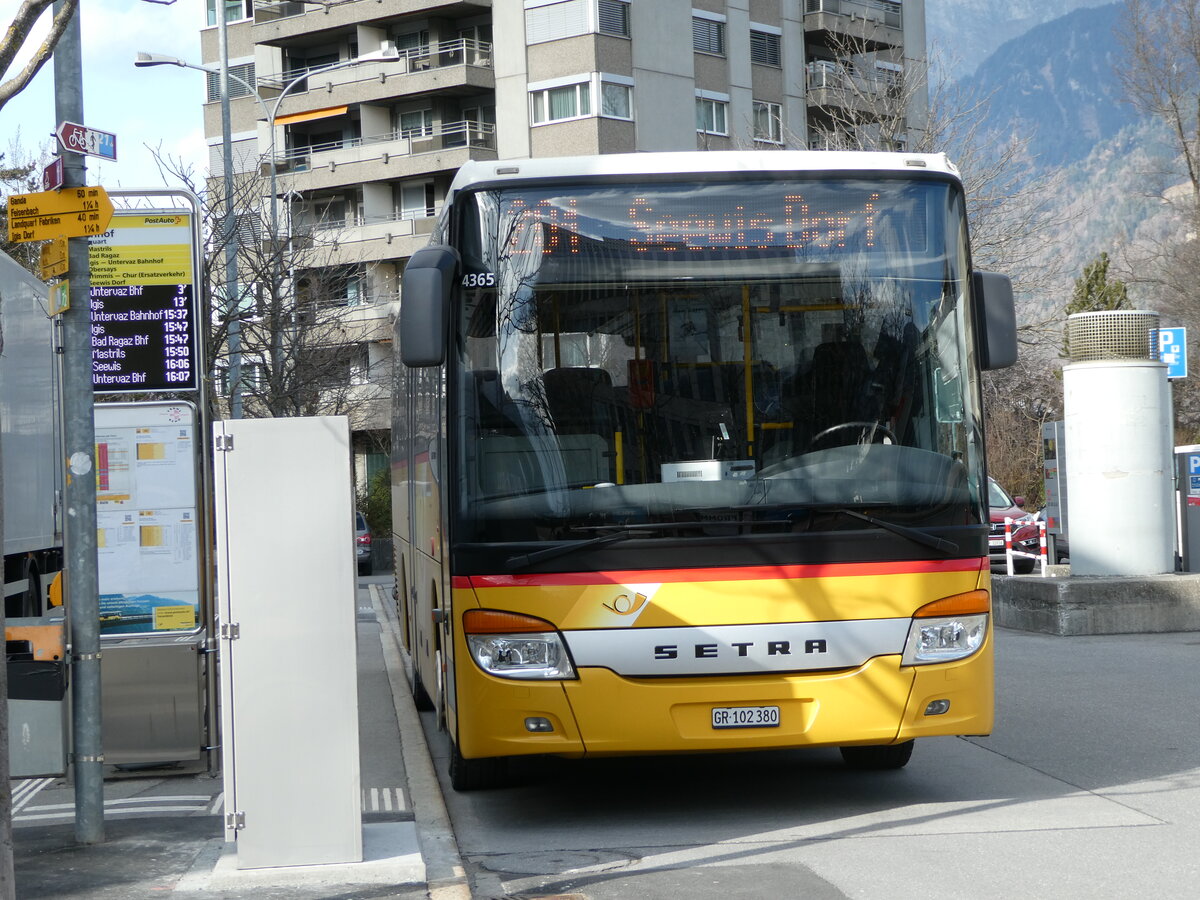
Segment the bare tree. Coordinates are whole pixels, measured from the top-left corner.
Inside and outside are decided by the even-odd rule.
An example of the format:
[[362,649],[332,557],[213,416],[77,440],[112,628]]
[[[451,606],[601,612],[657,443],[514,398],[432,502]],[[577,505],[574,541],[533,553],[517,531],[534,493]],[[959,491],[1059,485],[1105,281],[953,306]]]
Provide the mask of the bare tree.
[[[949,66],[937,65],[937,50],[923,58],[874,53],[863,35],[845,35],[830,43],[828,59],[809,66],[807,91],[817,110],[807,125],[810,142],[826,149],[943,152],[955,163],[964,181],[974,266],[1002,272],[1011,276],[1019,302],[1020,363],[1010,369],[986,373],[982,384],[990,468],[1006,486],[1028,496],[1031,502],[1041,497],[1041,424],[1061,415],[1061,385],[1053,373],[1062,319],[1061,304],[1050,300],[1069,283],[1057,244],[1066,216],[1057,201],[1061,176],[1056,172],[1038,173],[1030,151],[1031,133],[996,134],[985,130],[990,97],[975,94],[945,79]],[[807,147],[793,135],[790,144]]]
[[[0,110],[13,97],[20,93],[29,83],[49,58],[77,8],[79,0],[64,0],[54,16],[48,34],[34,49],[29,61],[17,72],[6,80],[0,82]],[[33,31],[39,19],[54,4],[55,0],[23,0],[0,41],[0,74],[7,73],[20,52],[31,40]]]
[[30,152],[23,147],[19,130],[10,141],[7,149],[0,154],[0,248],[25,268],[34,273],[39,272],[41,242],[12,242],[8,240],[8,198],[13,194],[34,192],[40,190],[40,171],[50,159],[49,144],[38,152]]
[[[1065,216],[1055,201],[1061,175],[1036,172],[1029,148],[1033,135],[1017,133],[998,135],[983,131],[990,97],[977,95],[946,80],[947,65],[935,65],[938,53],[935,47],[928,57],[894,56],[879,60],[862,36],[842,35],[829,44],[831,59],[810,63],[806,88],[816,110],[808,125],[809,143],[824,149],[945,152],[962,174],[972,229],[972,251],[977,267],[1009,273],[1018,295],[1027,299],[1020,334],[1026,346],[1042,346],[1055,331],[1056,318],[1039,313],[1042,298],[1058,290],[1065,275],[1055,245]],[[787,145],[802,147],[810,145],[792,132],[786,139]]]
[[178,160],[157,155],[160,168],[167,177],[184,184],[200,198],[206,238],[202,280],[210,289],[208,346],[211,374],[220,390],[209,392],[215,398],[228,392],[230,324],[238,322],[241,386],[245,416],[256,417],[348,415],[356,429],[384,399],[386,372],[373,372],[367,349],[379,320],[363,323],[354,315],[356,303],[365,300],[368,291],[363,267],[341,260],[348,222],[336,212],[304,215],[282,202],[272,211],[268,181],[256,171],[234,175],[233,188],[238,271],[238,296],[225,298],[224,190],[218,179],[202,180]]
[[[1127,0],[1117,36],[1124,52],[1117,73],[1127,99],[1141,112],[1165,124],[1175,153],[1174,186],[1163,193],[1164,212],[1156,234],[1142,234],[1124,252],[1124,279],[1137,288],[1141,304],[1156,308],[1169,319],[1185,323],[1193,319],[1200,302],[1200,258],[1196,240],[1200,227],[1200,3],[1193,0]],[[1192,443],[1200,438],[1200,386],[1194,386],[1195,379],[1185,379],[1174,384],[1176,443]]]
[[1117,73],[1127,98],[1142,112],[1160,119],[1169,126],[1191,189],[1194,210],[1200,202],[1200,22],[1200,3],[1190,0],[1127,0],[1117,36],[1124,53]]

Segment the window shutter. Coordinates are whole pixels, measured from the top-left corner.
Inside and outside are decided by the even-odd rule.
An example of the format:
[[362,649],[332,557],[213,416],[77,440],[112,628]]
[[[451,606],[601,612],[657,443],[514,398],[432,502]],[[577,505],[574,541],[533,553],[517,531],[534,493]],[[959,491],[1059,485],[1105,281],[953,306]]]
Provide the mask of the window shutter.
[[590,31],[585,0],[566,0],[562,2],[525,10],[526,18],[526,41],[530,44],[554,40],[584,34]]
[[724,54],[723,32],[724,24],[716,21],[701,18],[693,17],[693,46],[696,51],[718,54]]
[[[251,95],[252,91],[239,81],[238,78],[252,86],[256,85],[254,62],[240,65],[231,65],[229,69],[228,88],[230,100]],[[219,83],[220,85],[219,73],[211,72],[206,74],[207,102],[217,102],[220,98]]]
[[600,33],[629,37],[629,4],[620,0],[599,0],[598,13]]
[[780,40],[778,35],[766,32],[751,30],[750,35],[751,58],[754,63],[776,66],[781,65]]

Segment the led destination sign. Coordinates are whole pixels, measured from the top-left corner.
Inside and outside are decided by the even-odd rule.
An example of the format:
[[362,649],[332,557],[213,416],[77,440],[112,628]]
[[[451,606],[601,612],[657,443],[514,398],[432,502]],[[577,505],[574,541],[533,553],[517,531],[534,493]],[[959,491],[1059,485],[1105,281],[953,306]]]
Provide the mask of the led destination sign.
[[927,207],[931,194],[944,195],[945,185],[899,181],[830,180],[815,182],[759,182],[646,186],[633,194],[597,187],[564,194],[549,189],[504,191],[499,210],[502,255],[556,257],[608,253],[703,256],[716,252],[790,254],[797,257],[838,258],[850,253],[892,250],[880,245],[880,227],[886,218],[888,235],[902,233],[909,249],[924,251],[927,239]]
[[193,281],[191,217],[185,214],[137,214],[116,215],[110,229],[90,241],[93,387],[98,392],[114,393],[186,391],[199,389],[198,346]]

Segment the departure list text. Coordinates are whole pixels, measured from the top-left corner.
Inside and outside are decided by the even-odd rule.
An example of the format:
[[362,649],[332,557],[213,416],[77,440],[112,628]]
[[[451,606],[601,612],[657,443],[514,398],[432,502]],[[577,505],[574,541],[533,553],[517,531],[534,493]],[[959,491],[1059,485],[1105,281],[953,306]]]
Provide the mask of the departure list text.
[[173,213],[138,214],[120,213],[114,216],[110,229],[90,240],[91,287],[90,291],[93,386],[97,393],[165,392],[191,391],[199,389],[199,345],[194,293],[190,216]]
[[98,391],[170,391],[195,389],[197,385],[192,332],[193,310],[192,285],[147,285],[97,286],[91,288],[93,384]]

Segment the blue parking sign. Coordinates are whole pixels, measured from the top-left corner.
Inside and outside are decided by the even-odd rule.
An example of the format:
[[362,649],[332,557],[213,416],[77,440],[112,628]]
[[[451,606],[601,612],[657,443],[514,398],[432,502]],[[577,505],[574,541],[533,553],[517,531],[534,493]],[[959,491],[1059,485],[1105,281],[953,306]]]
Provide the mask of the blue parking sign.
[[1186,327],[1174,327],[1172,328],[1162,328],[1158,329],[1159,341],[1159,359],[1167,365],[1168,369],[1167,374],[1169,379],[1179,379],[1186,378],[1188,373],[1187,366]]

